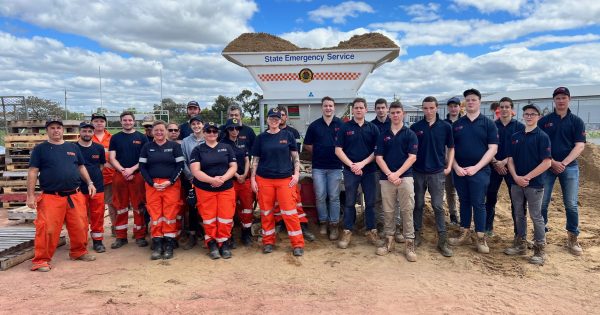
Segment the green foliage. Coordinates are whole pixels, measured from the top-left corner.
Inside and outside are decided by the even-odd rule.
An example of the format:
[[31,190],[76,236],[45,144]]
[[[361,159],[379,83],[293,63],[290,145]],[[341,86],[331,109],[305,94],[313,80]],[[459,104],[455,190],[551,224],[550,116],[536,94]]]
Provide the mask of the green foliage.
[[250,90],[244,89],[235,99],[246,114],[250,115],[250,119],[251,123],[253,122],[255,117],[259,114],[259,106],[260,100],[264,97],[257,93],[252,93]]
[[[162,107],[162,110],[168,110],[169,114],[168,120],[171,122],[175,122],[179,124],[185,122],[187,119],[187,104],[183,103],[178,103],[174,102],[171,98],[166,98],[162,100],[161,104],[155,104],[153,107],[154,111],[159,111]],[[165,120],[168,118],[161,116],[157,115],[157,119]]]

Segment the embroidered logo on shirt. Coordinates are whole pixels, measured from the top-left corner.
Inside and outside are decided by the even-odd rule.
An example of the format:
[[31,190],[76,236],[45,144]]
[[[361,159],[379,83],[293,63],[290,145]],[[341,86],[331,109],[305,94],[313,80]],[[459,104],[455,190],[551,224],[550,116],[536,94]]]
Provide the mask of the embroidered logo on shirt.
[[462,125],[454,127],[454,131],[459,131],[463,129],[463,126]]
[[356,133],[353,131],[347,131],[346,134],[348,136],[354,135]]
[[545,124],[544,127],[545,128],[549,128],[553,126],[553,123],[551,122],[549,122]]
[[166,150],[165,148],[163,152],[171,152],[174,150],[171,148],[166,148]]
[[283,139],[278,142],[281,144],[287,144],[288,143],[287,140]]
[[92,155],[92,158],[95,159],[99,159],[99,155]]
[[420,130],[419,129],[416,133],[417,136],[422,136],[424,133],[424,131]]
[[67,155],[72,156],[76,156],[75,152],[73,152],[67,151],[67,153],[66,151]]
[[133,140],[133,142],[131,143],[136,144],[141,144],[141,141],[139,140]]
[[222,149],[218,149],[217,152],[227,152],[227,149],[225,148],[220,148]]
[[390,140],[391,140],[391,136],[386,136],[383,138],[384,142],[386,142]]
[[239,135],[238,138],[242,140],[243,140],[247,139],[247,136],[245,136]]

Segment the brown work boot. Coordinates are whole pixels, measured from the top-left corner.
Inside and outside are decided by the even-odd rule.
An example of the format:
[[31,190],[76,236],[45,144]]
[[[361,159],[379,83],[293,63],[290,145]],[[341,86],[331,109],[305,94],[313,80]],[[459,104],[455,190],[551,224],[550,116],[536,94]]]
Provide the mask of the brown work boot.
[[583,250],[578,242],[578,237],[575,233],[569,232],[568,233],[568,237],[567,246],[569,250],[572,255],[578,256],[582,255]]
[[86,253],[76,258],[71,258],[71,260],[75,260],[86,261],[86,262],[91,261],[95,261],[96,259],[96,257],[90,254]]
[[327,222],[321,222],[319,225],[319,234],[322,235],[327,235],[327,226],[328,226]]
[[379,247],[383,246],[384,242],[379,237],[376,229],[373,229],[366,232],[365,235],[369,243],[377,247]]
[[353,231],[344,229],[342,235],[341,239],[338,242],[338,247],[342,249],[346,249],[349,245],[351,241],[352,232]]
[[546,259],[545,248],[545,244],[543,243],[535,243],[534,246],[534,255],[530,258],[529,262],[532,264],[538,265],[542,265],[544,264]]
[[466,229],[461,227],[460,230],[460,234],[458,237],[450,238],[448,240],[448,244],[454,246],[458,246],[468,244],[472,243],[471,242],[471,235],[472,231],[470,229]]
[[410,262],[416,262],[417,260],[417,256],[415,251],[414,240],[415,239],[406,239],[405,242],[405,253],[406,259]]
[[487,235],[483,232],[477,232],[476,241],[476,247],[478,252],[483,254],[487,254],[491,251],[490,250],[487,244]]
[[504,252],[507,255],[526,255],[527,253],[527,242],[525,238],[523,238],[515,236],[515,238],[513,242],[513,246],[505,249]]
[[338,240],[339,236],[339,232],[338,223],[330,223],[329,228],[329,240],[333,241]]
[[382,256],[386,255],[392,251],[393,251],[395,242],[394,237],[395,236],[386,236],[384,245],[382,246],[377,248],[376,253],[378,255]]

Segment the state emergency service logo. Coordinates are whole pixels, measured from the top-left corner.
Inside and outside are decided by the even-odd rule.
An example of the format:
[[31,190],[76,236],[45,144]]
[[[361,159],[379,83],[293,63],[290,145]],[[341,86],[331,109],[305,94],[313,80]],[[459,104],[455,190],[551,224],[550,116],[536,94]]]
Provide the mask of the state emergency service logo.
[[299,80],[300,80],[304,83],[308,83],[312,81],[314,77],[314,73],[309,68],[305,68],[299,71]]

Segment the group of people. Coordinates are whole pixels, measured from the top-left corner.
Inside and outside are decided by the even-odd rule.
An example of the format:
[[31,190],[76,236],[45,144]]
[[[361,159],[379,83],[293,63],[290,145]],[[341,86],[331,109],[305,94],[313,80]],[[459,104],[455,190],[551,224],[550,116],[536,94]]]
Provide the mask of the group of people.
[[[375,103],[377,117],[372,122],[366,121],[367,101],[358,97],[351,104],[352,118],[346,122],[335,116],[335,100],[329,96],[322,99],[322,117],[311,123],[306,132],[302,148],[312,155],[312,174],[320,234],[336,242],[341,250],[350,246],[357,216],[355,205],[361,188],[364,199],[365,238],[375,246],[376,255],[385,255],[394,250],[395,243],[405,243],[404,253],[408,261],[417,261],[416,249],[422,242],[424,196],[429,190],[438,238],[437,248],[444,257],[453,256],[451,247],[474,243],[479,253],[490,253],[486,238],[493,234],[494,209],[502,180],[508,184],[514,227],[514,244],[503,252],[509,255],[525,255],[528,249],[526,211],[530,214],[534,230],[532,264],[543,264],[546,258],[545,250],[549,203],[556,178],[560,181],[567,215],[568,247],[572,254],[580,255],[577,200],[578,172],[577,158],[584,149],[585,131],[583,121],[569,111],[570,91],[562,86],[553,92],[555,111],[543,117],[535,104],[523,106],[524,125],[513,118],[514,103],[507,96],[499,101],[500,116],[494,121],[480,113],[481,95],[475,88],[464,91],[465,115],[461,116],[460,98],[447,100],[448,112],[446,119],[439,118],[437,98],[429,96],[422,100],[423,119],[410,126],[405,125],[403,104],[379,99]],[[286,108],[271,108],[267,114],[267,130],[257,136],[251,128],[243,124],[241,108],[234,105],[228,109],[229,120],[222,126],[201,119],[199,103],[192,101],[187,106],[189,120],[181,125],[158,120],[146,125],[147,135],[136,131],[134,114],[126,111],[120,115],[122,131],[112,135],[106,130],[106,116],[93,113],[91,121],[81,123],[78,143],[63,141],[63,125],[59,119],[50,119],[45,123],[49,140],[36,146],[32,152],[28,177],[27,205],[37,209],[35,251],[32,270],[48,271],[64,221],[70,237],[70,257],[75,260],[92,261],[96,258],[87,252],[88,230],[92,238],[94,251],[104,252],[104,209],[108,206],[115,239],[110,248],[117,249],[127,244],[129,209],[133,209],[135,243],[142,248],[149,245],[146,235],[149,226],[152,248],[151,259],[171,259],[183,230],[187,241],[182,248],[191,249],[202,235],[210,258],[232,258],[234,220],[241,226],[240,240],[245,246],[252,243],[251,229],[256,198],[260,209],[262,251],[266,254],[273,252],[277,233],[286,229],[294,256],[303,256],[305,240],[313,241],[315,236],[309,229],[300,198],[300,133],[288,124]],[[448,238],[445,212],[443,207],[444,193],[447,199],[450,223],[460,225],[460,235]],[[38,176],[42,194],[36,198],[34,191]],[[344,185],[344,202],[340,201],[341,185]],[[456,209],[456,194],[459,200],[459,214]]]

